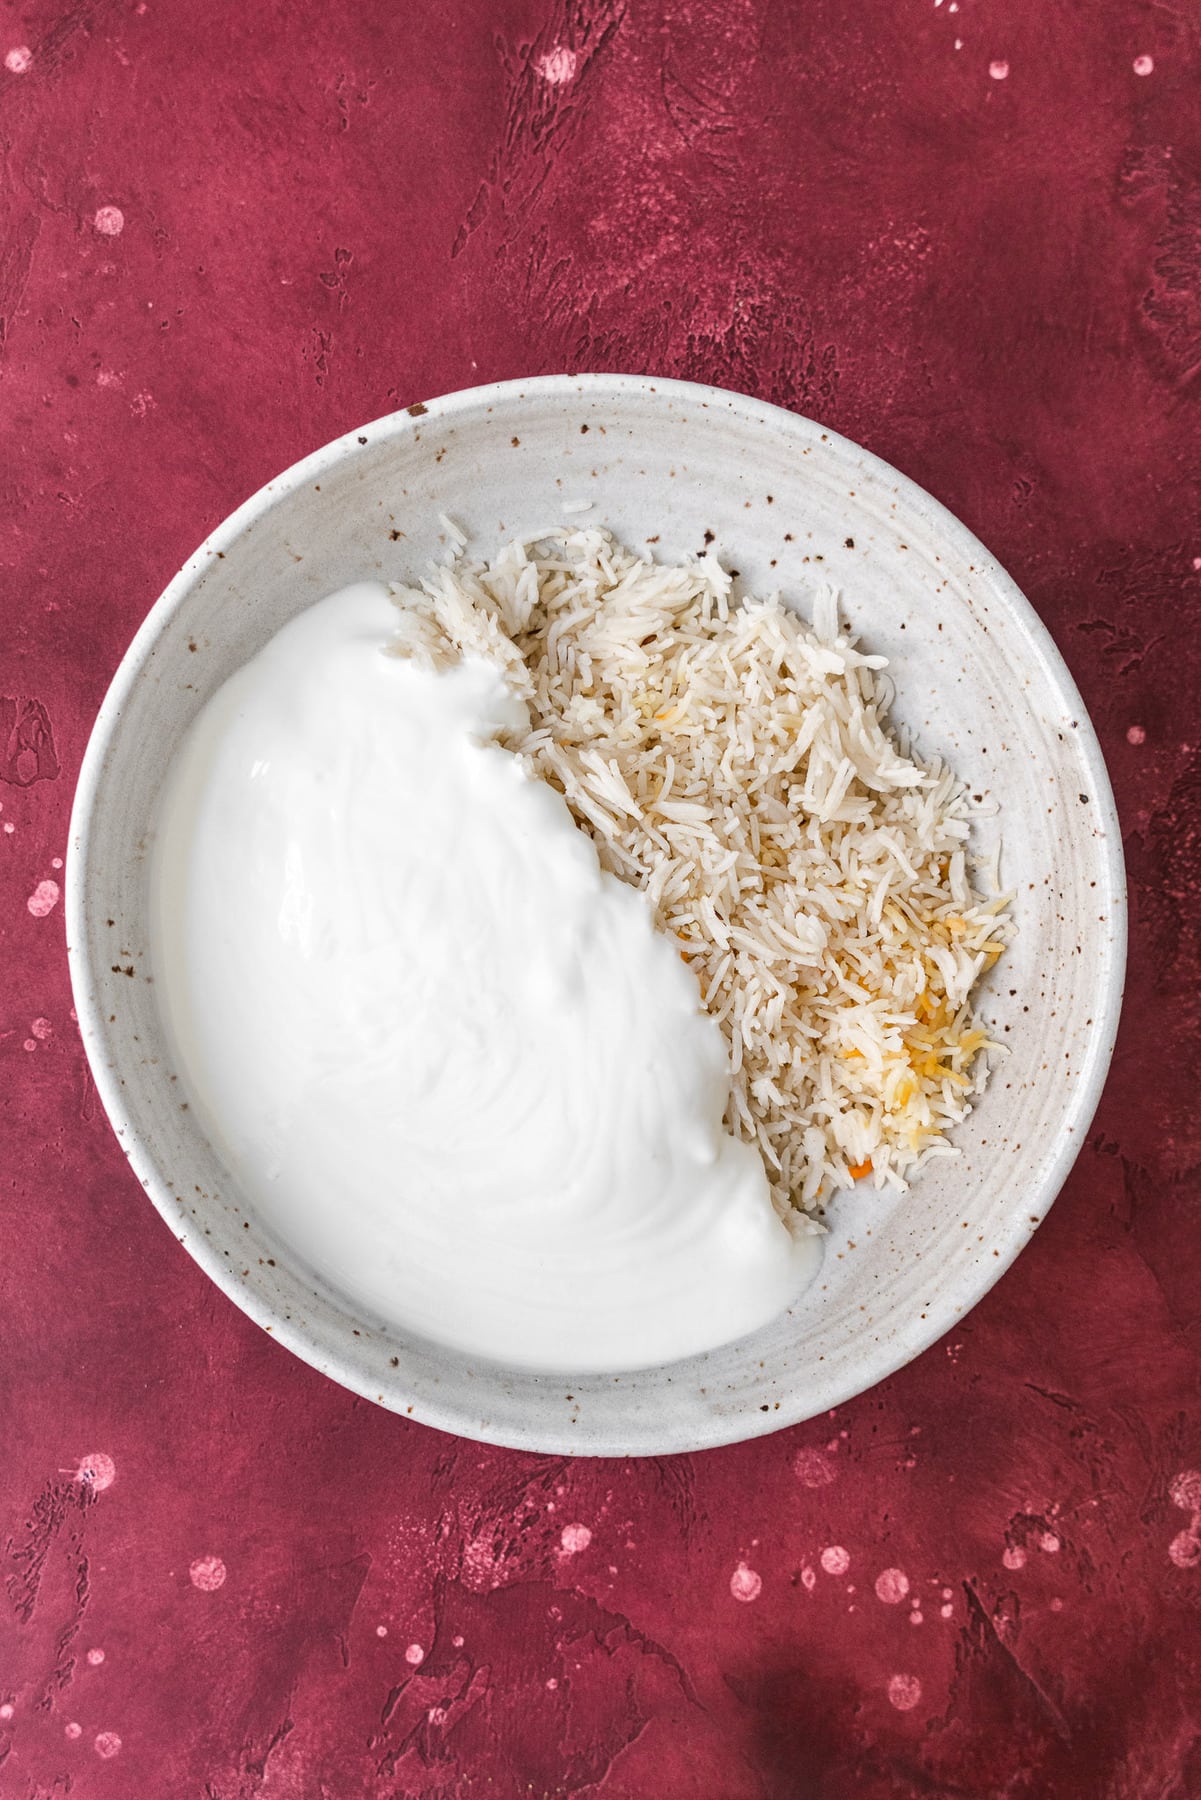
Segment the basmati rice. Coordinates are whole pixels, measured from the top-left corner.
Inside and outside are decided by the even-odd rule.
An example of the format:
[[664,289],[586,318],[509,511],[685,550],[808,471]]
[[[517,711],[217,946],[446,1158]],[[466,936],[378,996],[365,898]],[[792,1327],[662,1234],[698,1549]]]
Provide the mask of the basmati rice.
[[971,1013],[970,994],[1011,936],[1006,895],[981,896],[969,875],[970,799],[950,768],[918,759],[886,719],[892,688],[881,657],[863,653],[840,623],[837,596],[827,587],[814,595],[812,629],[778,599],[739,599],[713,550],[683,567],[642,560],[600,527],[572,524],[509,543],[488,563],[463,557],[400,589],[397,651],[439,666],[478,656],[500,667],[528,709],[529,725],[501,742],[562,794],[608,870],[638,887],[696,975],[702,1000],[723,1028],[730,1050],[729,1129],[760,1147],[777,1207],[819,1216],[831,1192],[865,1176],[898,1189],[927,1158],[952,1152],[946,1133],[964,1118],[987,1078],[990,1040]]

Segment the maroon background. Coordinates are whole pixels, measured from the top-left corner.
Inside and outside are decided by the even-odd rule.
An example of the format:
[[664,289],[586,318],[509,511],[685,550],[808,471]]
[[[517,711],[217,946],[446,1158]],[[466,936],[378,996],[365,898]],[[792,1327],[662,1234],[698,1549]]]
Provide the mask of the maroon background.
[[[32,3],[0,8],[0,400],[4,429],[0,642],[0,1188],[3,1306],[0,1412],[0,1794],[107,1800],[604,1795],[604,1800],[867,1800],[1036,1795],[1181,1800],[1201,1793],[1201,1352],[1199,1206],[1201,624],[1201,88],[1190,7],[1119,0],[524,0]],[[71,1016],[57,886],[73,783],[95,709],[134,627],[200,537],[274,472],[347,428],[420,397],[499,377],[566,368],[643,370],[715,381],[805,410],[895,462],[969,522],[1032,595],[1084,690],[1115,777],[1131,873],[1133,938],[1126,1021],[1108,1093],[1076,1171],[1036,1242],[950,1340],[836,1415],[743,1448],[654,1462],[575,1464],[478,1448],[403,1422],[343,1393],[276,1348],[203,1279],[144,1200],[99,1113]],[[895,1604],[876,1596],[883,1570],[910,1583]]]

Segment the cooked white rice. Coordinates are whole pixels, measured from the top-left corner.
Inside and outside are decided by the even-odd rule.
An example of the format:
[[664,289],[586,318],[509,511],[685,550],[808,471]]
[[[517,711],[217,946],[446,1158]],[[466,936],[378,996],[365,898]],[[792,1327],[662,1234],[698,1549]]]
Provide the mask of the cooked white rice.
[[733,601],[730,577],[712,553],[683,567],[643,561],[597,526],[561,526],[507,545],[487,564],[460,557],[412,588],[401,586],[398,650],[439,666],[475,655],[500,666],[529,709],[529,729],[503,741],[562,794],[608,870],[645,891],[659,926],[675,938],[730,1046],[729,1129],[760,1147],[778,1206],[818,1214],[832,1191],[864,1176],[898,1187],[925,1158],[953,1152],[945,1134],[964,1117],[986,1078],[988,1039],[968,1005],[976,979],[1001,953],[1009,935],[1005,896],[981,897],[972,885],[968,794],[948,767],[916,759],[886,720],[892,693],[883,658],[864,654],[841,627],[835,593],[816,594],[812,630],[777,599]]

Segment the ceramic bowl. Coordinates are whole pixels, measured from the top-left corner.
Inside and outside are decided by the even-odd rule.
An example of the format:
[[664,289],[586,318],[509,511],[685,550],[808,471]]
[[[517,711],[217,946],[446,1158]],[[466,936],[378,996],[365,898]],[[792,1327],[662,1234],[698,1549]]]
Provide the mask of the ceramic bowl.
[[[98,1090],[133,1169],[175,1235],[204,1270],[258,1324],[322,1372],[382,1406],[467,1437],[555,1453],[618,1454],[684,1452],[769,1432],[847,1401],[925,1349],[975,1304],[1036,1232],[1082,1144],[1112,1054],[1124,966],[1124,882],[1118,825],[1102,756],[1076,687],[1032,608],[982,545],[937,502],[875,457],[808,420],[721,390],[643,378],[595,375],[499,384],[416,405],[335,441],[269,484],[217,529],[170,584],[138,633],[103,704],[82,768],[71,827],[66,912],[76,1009]],[[697,550],[711,530],[745,588],[781,591],[804,610],[816,580],[837,583],[852,627],[892,664],[895,710],[924,754],[941,753],[1000,814],[977,827],[982,846],[1001,833],[1003,885],[1015,891],[1016,941],[995,970],[981,1009],[1010,1051],[957,1140],[963,1155],[932,1163],[901,1198],[860,1187],[836,1201],[820,1277],[789,1312],[748,1340],[671,1366],[618,1376],[531,1373],[490,1366],[401,1333],[373,1329],[260,1226],[185,1104],[156,1007],[147,943],[148,860],[163,769],[202,702],[297,611],[357,577],[411,578],[445,548],[438,514],[450,513],[480,548],[563,520],[563,504],[583,501],[625,541],[672,560]]]

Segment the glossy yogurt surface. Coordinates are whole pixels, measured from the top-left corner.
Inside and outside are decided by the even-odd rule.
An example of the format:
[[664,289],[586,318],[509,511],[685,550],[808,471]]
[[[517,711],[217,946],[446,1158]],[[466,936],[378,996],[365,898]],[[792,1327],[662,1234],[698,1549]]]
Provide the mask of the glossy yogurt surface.
[[153,948],[161,1000],[186,1084],[248,1205],[322,1277],[374,1318],[505,1365],[618,1371],[671,1361],[733,1340],[771,1320],[800,1291],[821,1257],[816,1239],[790,1232],[773,1210],[759,1153],[726,1133],[727,1051],[673,942],[654,929],[643,896],[604,871],[561,797],[492,740],[518,703],[495,671],[479,663],[436,674],[387,653],[396,611],[383,585],[360,582],[300,613],[213,696],[188,731],[164,787],[153,871]]

